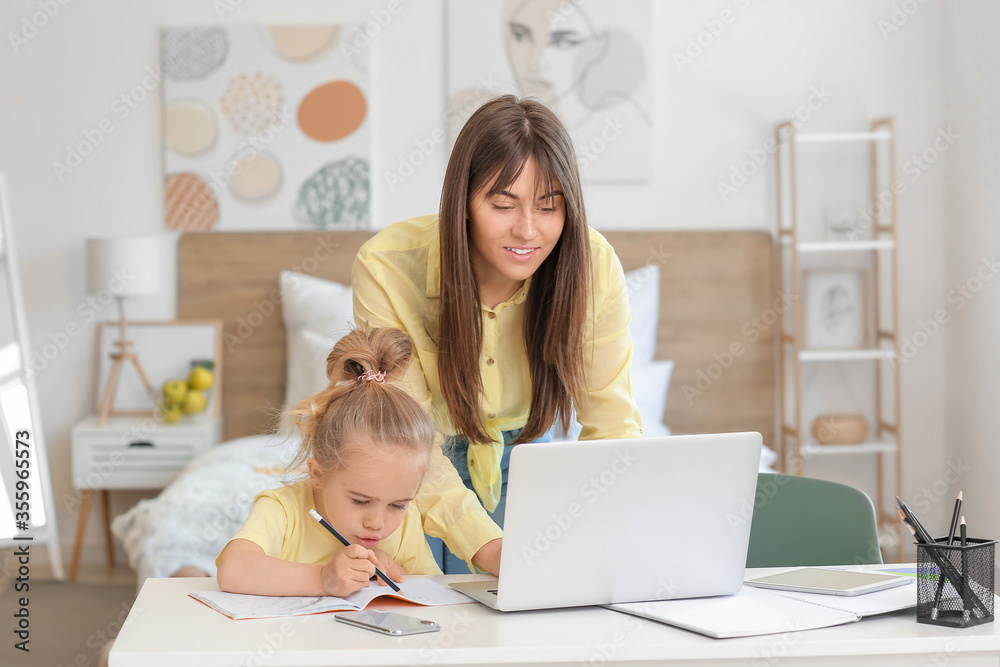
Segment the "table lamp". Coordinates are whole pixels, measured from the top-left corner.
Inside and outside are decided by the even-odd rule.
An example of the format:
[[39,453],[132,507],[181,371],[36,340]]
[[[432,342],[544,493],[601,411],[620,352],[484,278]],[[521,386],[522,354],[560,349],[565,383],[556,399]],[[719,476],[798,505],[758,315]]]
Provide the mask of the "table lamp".
[[98,406],[98,424],[104,424],[110,416],[135,413],[116,413],[113,409],[118,382],[126,361],[131,363],[155,405],[155,395],[135,352],[130,349],[131,343],[127,339],[125,313],[123,303],[126,297],[155,295],[159,289],[159,261],[160,251],[159,236],[132,236],[109,238],[91,238],[87,240],[87,257],[88,291],[95,294],[108,290],[117,301],[120,316],[119,327],[119,339],[115,344],[116,348],[110,355],[112,362],[106,387],[101,394]]

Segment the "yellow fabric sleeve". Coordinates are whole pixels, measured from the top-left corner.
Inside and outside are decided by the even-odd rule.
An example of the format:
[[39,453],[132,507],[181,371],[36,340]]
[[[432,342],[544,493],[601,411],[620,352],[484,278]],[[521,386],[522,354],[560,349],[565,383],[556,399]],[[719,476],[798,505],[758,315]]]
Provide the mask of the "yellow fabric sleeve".
[[[450,460],[442,453],[443,435],[438,432],[430,466],[414,501],[422,517],[424,531],[428,536],[442,538],[454,554],[471,565],[473,556],[487,543],[502,536],[502,531],[489,516],[473,492],[466,488]],[[363,251],[356,258],[352,273],[355,323],[360,326],[365,323],[378,327],[394,327],[407,333],[416,343],[418,339],[398,317],[383,285],[385,279],[378,276],[379,264],[366,261]],[[399,385],[411,396],[434,418],[430,394],[419,357],[415,355]],[[437,425],[441,419],[435,419]]]
[[[279,558],[285,538],[287,523],[284,507],[278,500],[270,496],[258,495],[255,499],[248,517],[241,528],[232,539],[244,539],[252,542],[261,548],[267,556]],[[216,565],[219,565],[217,556]]]
[[629,327],[631,316],[623,269],[612,248],[599,233],[592,231],[591,235],[595,269],[593,276],[595,315],[591,332],[586,345],[588,393],[584,404],[577,407],[577,419],[582,427],[580,440],[642,437],[641,417],[633,396],[631,372],[632,358],[632,341]]

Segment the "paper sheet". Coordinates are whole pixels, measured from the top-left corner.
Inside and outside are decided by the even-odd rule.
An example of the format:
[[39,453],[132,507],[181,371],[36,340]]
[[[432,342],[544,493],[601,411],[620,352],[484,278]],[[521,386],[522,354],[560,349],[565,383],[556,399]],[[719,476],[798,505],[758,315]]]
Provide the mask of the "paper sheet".
[[304,615],[335,611],[354,611],[364,609],[372,600],[382,596],[390,596],[426,606],[434,606],[472,603],[472,599],[461,593],[430,580],[414,578],[399,584],[401,592],[396,593],[386,586],[379,586],[373,582],[369,587],[342,598],[332,596],[312,597],[247,595],[215,591],[204,591],[189,593],[191,597],[235,620]]

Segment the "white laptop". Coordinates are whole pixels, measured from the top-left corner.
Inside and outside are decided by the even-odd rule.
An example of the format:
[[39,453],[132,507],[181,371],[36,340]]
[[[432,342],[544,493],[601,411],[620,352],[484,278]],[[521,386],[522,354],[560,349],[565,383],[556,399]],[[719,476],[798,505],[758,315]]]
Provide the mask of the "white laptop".
[[734,594],[742,587],[762,442],[759,432],[575,442],[525,443],[511,451],[500,580],[451,583],[452,587],[499,611],[513,611]]

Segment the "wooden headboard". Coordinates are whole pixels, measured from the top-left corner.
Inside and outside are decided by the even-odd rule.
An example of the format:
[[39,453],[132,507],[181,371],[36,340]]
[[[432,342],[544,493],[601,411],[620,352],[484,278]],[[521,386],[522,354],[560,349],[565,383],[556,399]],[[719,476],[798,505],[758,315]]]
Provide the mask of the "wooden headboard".
[[[773,328],[765,325],[775,296],[772,284],[772,238],[763,231],[621,231],[605,233],[627,272],[656,262],[661,270],[659,330],[656,358],[676,361],[666,405],[665,421],[675,433],[715,432],[760,430],[767,445],[774,446],[775,372]],[[347,284],[357,249],[372,235],[368,232],[258,232],[254,233],[189,233],[181,238],[178,253],[178,317],[183,318],[221,318],[224,322],[223,359],[226,370],[221,389],[225,439],[267,432],[284,399],[286,354],[278,278],[280,270],[292,270]]]

